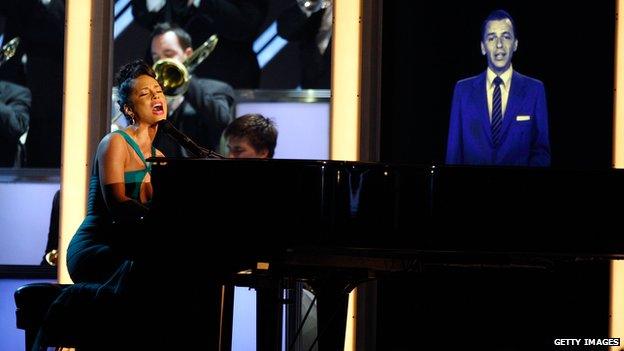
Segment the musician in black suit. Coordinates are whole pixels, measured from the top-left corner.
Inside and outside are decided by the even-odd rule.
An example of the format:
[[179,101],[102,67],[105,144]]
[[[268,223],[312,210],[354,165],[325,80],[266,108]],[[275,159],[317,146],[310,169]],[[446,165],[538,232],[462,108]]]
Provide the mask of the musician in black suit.
[[217,79],[225,82],[237,89],[250,89],[259,87],[260,75],[260,69],[252,46],[254,41],[259,34],[268,10],[268,0],[218,0],[204,1],[170,0],[155,2],[144,0],[132,0],[132,13],[136,21],[141,25],[151,31],[158,22],[165,22],[176,23],[185,29],[191,36],[197,45],[202,43],[213,34],[217,34],[219,38],[219,43],[213,53],[195,70],[195,74],[200,77]]
[[277,21],[278,34],[289,41],[299,41],[301,72],[301,87],[305,89],[329,89],[331,84],[331,42],[333,7],[332,2],[327,0],[307,1],[292,0],[292,4],[282,12]]
[[5,81],[0,81],[0,167],[11,167],[15,165],[16,157],[20,143],[19,139],[28,129],[30,115],[31,97],[30,91],[25,87]]
[[[201,146],[213,150],[218,148],[221,135],[226,126],[233,120],[234,94],[232,87],[221,81],[191,76],[187,91],[182,95],[168,97],[169,114],[167,119],[178,129]],[[167,23],[161,23],[155,27],[151,37],[151,46],[152,60],[157,61],[164,58],[172,58],[182,63],[193,54],[191,38],[188,33],[178,26]],[[154,143],[167,157],[189,157],[188,152],[174,140],[159,131]]]
[[41,168],[56,168],[60,166],[61,151],[64,56],[65,0],[1,0],[0,5],[0,15],[6,18],[4,34],[5,42],[19,36],[20,40],[15,56],[0,67],[0,78],[27,87],[32,95],[28,136],[26,143],[26,166]]

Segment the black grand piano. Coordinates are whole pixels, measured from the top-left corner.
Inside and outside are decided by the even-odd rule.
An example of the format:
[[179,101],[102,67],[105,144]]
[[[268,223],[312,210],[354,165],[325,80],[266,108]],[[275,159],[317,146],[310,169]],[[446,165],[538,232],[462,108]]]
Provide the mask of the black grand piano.
[[[621,215],[624,196],[624,173],[619,170],[576,170],[480,167],[447,167],[334,161],[198,159],[152,159],[153,202],[148,222],[156,233],[154,244],[172,253],[177,267],[186,267],[189,279],[198,275],[197,269],[227,275],[247,269],[274,280],[295,279],[322,281],[328,277],[349,286],[387,274],[415,271],[426,271],[427,267],[546,267],[557,261],[604,260],[624,257],[624,241],[619,231],[609,229]],[[282,336],[274,332],[272,341],[258,341],[270,345]],[[252,274],[247,279],[257,286],[263,285]],[[269,263],[268,269],[258,269],[258,262]]]
[[[570,170],[527,168],[465,167],[445,167],[333,161],[201,159],[163,159],[153,165],[152,181],[154,189],[151,216],[166,227],[171,223],[182,241],[198,235],[234,244],[236,248],[248,246],[261,257],[304,249],[319,253],[335,251],[366,256],[425,253],[473,252],[620,256],[624,253],[624,241],[609,228],[610,223],[621,215],[624,196],[624,170]],[[229,252],[215,252],[220,255],[234,254]],[[576,233],[580,230],[589,230],[582,235]],[[218,231],[219,225],[227,229]]]

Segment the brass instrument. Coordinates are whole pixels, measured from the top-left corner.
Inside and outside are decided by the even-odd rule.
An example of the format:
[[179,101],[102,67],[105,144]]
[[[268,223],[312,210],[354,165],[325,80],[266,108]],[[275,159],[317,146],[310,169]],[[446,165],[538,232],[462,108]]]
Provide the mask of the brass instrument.
[[299,6],[304,12],[313,13],[314,13],[322,9],[324,9],[330,6],[331,4],[331,0],[297,0],[297,2]]
[[50,265],[52,266],[56,266],[58,262],[58,251],[55,249],[54,249],[47,253],[46,253],[44,257],[46,262]]
[[182,64],[173,58],[165,58],[159,60],[152,66],[156,74],[156,78],[162,86],[166,96],[175,96],[183,94],[186,92],[193,70],[202,62],[206,59],[215,48],[219,38],[215,35],[213,35],[192,53]]
[[19,37],[15,37],[6,44],[0,49],[0,65],[1,65],[14,56],[17,50],[18,44],[19,46],[20,41]]

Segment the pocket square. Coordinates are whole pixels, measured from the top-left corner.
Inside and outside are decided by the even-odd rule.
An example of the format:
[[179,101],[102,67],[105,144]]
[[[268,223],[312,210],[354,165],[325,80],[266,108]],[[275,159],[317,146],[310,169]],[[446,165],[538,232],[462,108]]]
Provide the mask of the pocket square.
[[531,118],[531,116],[529,115],[519,115],[516,117],[516,121],[529,121]]

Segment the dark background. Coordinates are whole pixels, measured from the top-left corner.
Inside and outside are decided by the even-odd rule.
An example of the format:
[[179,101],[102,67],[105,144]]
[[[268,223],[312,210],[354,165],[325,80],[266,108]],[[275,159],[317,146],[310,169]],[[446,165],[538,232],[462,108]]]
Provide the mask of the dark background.
[[542,81],[545,85],[550,123],[550,136],[553,167],[610,168],[612,163],[612,132],[615,23],[615,1],[550,2],[533,0],[519,1],[484,1],[459,2],[431,1],[383,1],[382,93],[382,132],[381,149],[382,161],[406,161],[425,164],[444,162],[451,102],[454,86],[458,80],[482,73],[488,65],[479,50],[481,23],[493,9],[506,9],[514,19],[519,43],[513,58],[513,70]]
[[[612,167],[615,17],[615,1],[558,2],[529,0],[521,1],[498,1],[488,0],[459,2],[394,0],[383,2],[381,102],[381,161],[426,164],[444,164],[448,126],[453,91],[456,81],[482,73],[488,66],[480,51],[480,33],[482,22],[493,9],[505,9],[514,17],[519,44],[513,58],[513,70],[542,81],[545,86],[548,104],[552,166],[561,169],[608,169]],[[404,276],[392,276],[380,280],[377,289],[377,316],[376,347],[380,350],[431,350],[435,349],[464,350],[556,350],[552,340],[559,338],[605,337],[608,333],[609,299],[609,262],[576,262],[573,257],[570,261],[552,261],[540,269],[512,269],[503,262],[494,268],[445,265]],[[463,228],[459,219],[452,218],[457,222],[455,236],[480,239],[484,233]],[[413,237],[437,237],[444,234],[441,228],[429,227],[425,224]],[[503,240],[513,228],[498,227],[497,237]],[[535,235],[541,231],[545,239],[555,234],[537,227],[527,235]],[[528,223],[531,219],[510,216],[508,224],[516,220]],[[570,236],[592,237],[595,233],[581,232]],[[488,217],[483,214],[483,231],[488,231]],[[554,220],[551,228],[559,227]],[[571,196],[577,193],[570,189]]]

